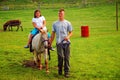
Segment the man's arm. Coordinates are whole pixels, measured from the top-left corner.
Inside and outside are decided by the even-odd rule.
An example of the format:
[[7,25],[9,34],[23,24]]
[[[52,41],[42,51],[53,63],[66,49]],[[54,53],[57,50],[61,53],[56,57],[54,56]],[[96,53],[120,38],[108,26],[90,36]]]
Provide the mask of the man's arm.
[[55,37],[55,32],[53,30],[51,35],[50,42],[50,46],[51,46],[53,41]]
[[69,40],[73,33],[72,32],[71,30],[68,35],[68,37],[67,35],[64,39],[67,41]]

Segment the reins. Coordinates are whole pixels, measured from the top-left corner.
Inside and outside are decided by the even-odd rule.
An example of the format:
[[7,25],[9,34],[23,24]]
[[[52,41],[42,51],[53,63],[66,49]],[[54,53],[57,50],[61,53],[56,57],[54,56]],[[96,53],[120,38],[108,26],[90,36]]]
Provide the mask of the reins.
[[[70,44],[70,42],[65,40],[62,40],[61,43],[59,43],[62,48],[67,48]],[[62,42],[67,41],[64,43]]]

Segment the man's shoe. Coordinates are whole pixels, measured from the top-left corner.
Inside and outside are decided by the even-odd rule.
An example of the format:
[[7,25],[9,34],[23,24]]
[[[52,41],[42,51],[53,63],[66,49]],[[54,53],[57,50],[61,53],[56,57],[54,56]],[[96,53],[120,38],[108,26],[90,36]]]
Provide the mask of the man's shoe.
[[61,75],[62,75],[62,71],[58,71],[58,74]]
[[29,46],[27,45],[25,46],[23,47],[25,48],[29,48]]
[[67,78],[69,78],[69,74],[67,73],[66,72],[64,76]]

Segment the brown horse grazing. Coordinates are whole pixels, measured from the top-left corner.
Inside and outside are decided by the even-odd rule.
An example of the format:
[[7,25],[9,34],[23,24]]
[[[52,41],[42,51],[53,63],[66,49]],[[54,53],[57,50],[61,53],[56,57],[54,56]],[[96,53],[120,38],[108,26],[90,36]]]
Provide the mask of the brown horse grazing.
[[[8,26],[9,31],[12,31],[12,26],[17,27],[17,31],[16,29],[17,32],[20,26],[22,31],[23,31],[23,29],[21,25],[21,21],[19,20],[10,20],[6,22],[3,26],[3,30],[6,31]],[[11,28],[11,29],[10,30],[10,28]]]

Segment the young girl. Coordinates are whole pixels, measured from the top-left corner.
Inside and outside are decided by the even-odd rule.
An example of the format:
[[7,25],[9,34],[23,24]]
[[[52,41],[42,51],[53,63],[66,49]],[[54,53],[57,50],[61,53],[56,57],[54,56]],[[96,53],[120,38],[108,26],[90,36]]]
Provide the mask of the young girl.
[[39,31],[42,33],[44,33],[45,30],[47,30],[46,25],[46,21],[44,16],[42,16],[40,11],[39,10],[35,10],[34,13],[34,18],[32,19],[32,23],[34,27],[33,31],[32,29],[27,45],[23,48],[29,48],[30,42],[32,41],[32,37],[38,33],[39,33]]

